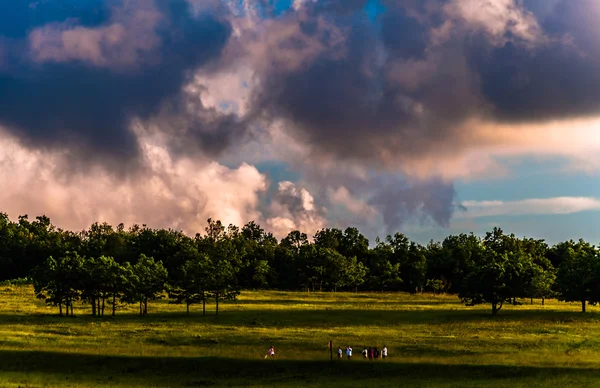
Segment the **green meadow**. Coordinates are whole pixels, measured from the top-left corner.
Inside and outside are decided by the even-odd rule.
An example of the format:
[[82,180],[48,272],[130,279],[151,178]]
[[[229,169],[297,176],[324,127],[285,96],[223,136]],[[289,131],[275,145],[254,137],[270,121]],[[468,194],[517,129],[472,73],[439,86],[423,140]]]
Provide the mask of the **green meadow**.
[[[499,387],[600,386],[600,308],[590,307],[585,315],[579,312],[580,305],[547,300],[544,307],[539,300],[523,300],[521,306],[505,306],[496,317],[491,317],[489,306],[466,307],[454,296],[362,293],[243,292],[237,301],[223,303],[218,318],[214,314],[214,305],[207,305],[207,315],[203,318],[200,306],[193,306],[189,317],[184,306],[169,304],[167,300],[151,302],[147,316],[139,317],[136,305],[120,309],[115,317],[92,318],[88,306],[82,305],[75,309],[75,317],[57,317],[57,310],[35,299],[30,286],[0,286],[0,387],[203,387],[207,386],[298,387],[340,386],[349,387],[465,387],[488,386]],[[388,346],[389,359],[367,362],[359,356],[363,346],[381,346]],[[327,344],[332,338],[335,348],[351,345],[354,350],[353,360],[331,361]],[[264,359],[270,344],[276,347],[276,359]]]

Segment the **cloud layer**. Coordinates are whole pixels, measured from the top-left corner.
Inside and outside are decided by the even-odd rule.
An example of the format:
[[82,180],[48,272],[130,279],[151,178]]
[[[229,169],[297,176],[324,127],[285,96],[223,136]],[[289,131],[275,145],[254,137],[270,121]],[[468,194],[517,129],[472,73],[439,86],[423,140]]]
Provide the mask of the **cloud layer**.
[[[294,1],[288,10],[263,0],[230,1],[226,0],[92,0],[85,7],[73,0],[11,1],[0,16],[0,127],[11,152],[4,153],[4,177],[19,181],[0,197],[6,211],[47,212],[70,227],[97,219],[115,217],[189,229],[199,228],[205,216],[243,223],[255,217],[282,234],[294,228],[309,229],[335,224],[361,224],[377,232],[393,230],[409,222],[447,225],[458,207],[453,181],[508,174],[501,158],[535,155],[568,159],[567,168],[598,170],[600,111],[600,4],[595,0],[401,0],[334,0]],[[151,216],[131,198],[144,181],[161,201],[147,198],[142,202],[165,207]],[[278,162],[299,177],[293,181],[285,177],[273,182],[259,167],[263,162]],[[18,194],[30,184],[49,194],[43,202]],[[489,204],[469,203],[478,212],[491,211]],[[63,211],[69,202],[84,210]],[[115,196],[97,195],[101,186]],[[198,183],[186,186],[184,176]],[[221,194],[214,196],[210,181]]]
[[600,210],[600,199],[588,197],[555,197],[553,198],[537,198],[514,201],[466,201],[462,204],[468,209],[462,213],[457,213],[456,218],[477,218],[495,216],[545,215],[560,214],[571,214],[586,211],[596,211]]

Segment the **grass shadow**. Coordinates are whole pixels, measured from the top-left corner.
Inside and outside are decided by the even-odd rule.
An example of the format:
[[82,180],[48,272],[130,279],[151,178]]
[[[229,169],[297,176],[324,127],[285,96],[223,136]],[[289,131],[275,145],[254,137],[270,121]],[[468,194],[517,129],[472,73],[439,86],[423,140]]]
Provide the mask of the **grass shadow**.
[[427,383],[431,385],[450,381],[458,385],[475,382],[483,385],[492,380],[533,379],[543,382],[550,378],[595,380],[600,379],[600,370],[592,368],[553,368],[489,365],[443,365],[431,363],[407,363],[384,361],[369,362],[364,360],[340,361],[308,361],[249,359],[173,357],[147,357],[105,356],[85,354],[32,351],[22,351],[0,350],[0,373],[26,372],[30,375],[64,376],[72,381],[78,381],[89,384],[116,383],[120,380],[134,381],[138,384],[152,386],[191,386],[214,385],[224,386],[239,385],[267,385],[287,382],[299,384],[334,381],[336,385],[348,382],[354,386],[372,380],[412,382],[412,385]]
[[556,323],[597,322],[600,318],[600,314],[596,312],[585,313],[565,311],[525,309],[518,308],[502,310],[498,316],[494,317],[487,310],[463,308],[459,309],[435,309],[407,310],[385,309],[374,310],[354,308],[325,308],[263,309],[241,308],[230,303],[222,308],[218,317],[212,312],[203,317],[201,312],[193,311],[189,317],[183,312],[159,312],[141,317],[134,313],[119,313],[115,316],[93,317],[88,313],[82,313],[73,317],[60,317],[54,314],[0,314],[0,325],[30,324],[39,325],[61,324],[78,325],[88,325],[94,323],[108,322],[116,324],[141,323],[152,325],[189,322],[243,327],[312,328],[327,328],[338,326],[376,326],[385,327],[406,324],[417,325],[421,324],[434,325],[438,324],[492,322],[504,323],[517,322],[541,322]]

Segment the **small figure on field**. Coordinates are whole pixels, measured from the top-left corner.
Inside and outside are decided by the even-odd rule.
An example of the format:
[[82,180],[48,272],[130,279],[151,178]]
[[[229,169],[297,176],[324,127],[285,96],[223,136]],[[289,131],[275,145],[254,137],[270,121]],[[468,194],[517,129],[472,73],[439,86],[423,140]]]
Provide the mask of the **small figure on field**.
[[373,348],[371,347],[369,347],[368,350],[368,356],[369,360],[372,360],[374,356]]
[[346,351],[347,359],[350,360],[352,356],[352,349],[348,344]]
[[368,359],[368,351],[366,347],[365,346],[361,353],[364,358],[364,359]]
[[272,359],[275,355],[275,351],[274,346],[271,346],[268,351],[268,357],[269,355]]
[[375,359],[379,358],[380,353],[379,352],[378,348],[376,346],[374,349],[374,357]]
[[383,348],[382,347],[381,355],[382,353],[382,357],[384,360],[387,356],[387,348],[385,344]]
[[338,355],[338,359],[341,359],[343,354],[342,351],[341,347],[338,347],[337,353]]

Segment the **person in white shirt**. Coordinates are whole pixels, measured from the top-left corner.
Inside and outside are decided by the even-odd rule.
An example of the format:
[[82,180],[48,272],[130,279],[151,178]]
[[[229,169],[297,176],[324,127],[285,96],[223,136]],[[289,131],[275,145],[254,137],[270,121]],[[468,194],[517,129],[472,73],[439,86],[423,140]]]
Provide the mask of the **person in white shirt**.
[[385,347],[383,347],[381,352],[383,360],[384,359],[386,358],[388,354],[386,345],[383,346]]
[[366,347],[365,346],[362,352],[363,357],[366,359],[368,358],[368,352]]
[[338,352],[338,359],[342,359],[343,354],[342,351],[341,347],[338,347],[337,354]]
[[351,359],[352,353],[352,348],[349,346],[348,345],[346,351],[347,359],[349,360]]

